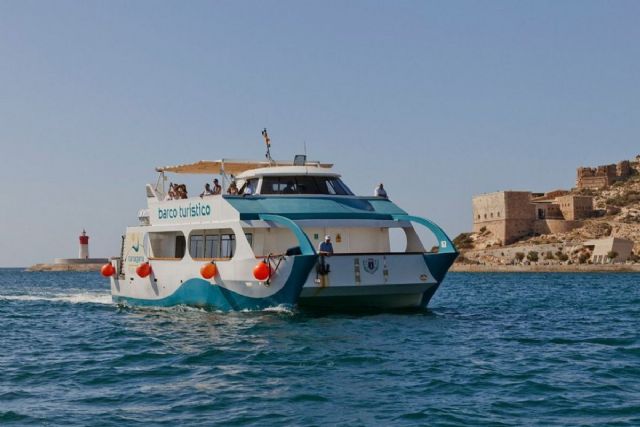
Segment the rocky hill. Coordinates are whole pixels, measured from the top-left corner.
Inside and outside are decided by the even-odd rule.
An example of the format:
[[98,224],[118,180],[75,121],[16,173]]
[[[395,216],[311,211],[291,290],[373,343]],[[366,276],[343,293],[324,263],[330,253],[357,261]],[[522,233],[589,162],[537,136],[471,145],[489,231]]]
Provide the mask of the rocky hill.
[[581,226],[567,233],[527,236],[508,246],[502,246],[499,240],[486,229],[475,233],[462,233],[454,241],[461,252],[458,262],[469,264],[504,265],[521,264],[544,264],[548,265],[561,264],[587,264],[591,262],[589,249],[583,246],[584,241],[614,236],[628,239],[635,242],[631,262],[640,262],[640,208],[640,161],[631,162],[632,173],[629,177],[602,190],[578,189],[571,190],[570,194],[589,195],[593,197],[595,213],[593,217],[583,220]]

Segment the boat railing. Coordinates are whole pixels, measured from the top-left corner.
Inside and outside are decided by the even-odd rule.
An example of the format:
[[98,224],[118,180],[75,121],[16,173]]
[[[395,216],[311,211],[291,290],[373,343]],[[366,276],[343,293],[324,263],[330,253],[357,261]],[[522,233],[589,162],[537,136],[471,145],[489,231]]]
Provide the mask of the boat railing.
[[284,257],[288,255],[285,253],[271,253],[273,254],[265,255],[256,255],[255,258],[258,259],[262,259],[273,258]]
[[122,257],[110,257],[109,260],[112,265],[115,263],[114,267],[120,279],[124,277],[123,265],[123,261]]
[[334,253],[329,256],[332,257],[336,257],[357,256],[382,256],[405,255],[422,255],[430,252],[414,252],[416,251],[408,252],[399,251],[397,252],[344,252]]

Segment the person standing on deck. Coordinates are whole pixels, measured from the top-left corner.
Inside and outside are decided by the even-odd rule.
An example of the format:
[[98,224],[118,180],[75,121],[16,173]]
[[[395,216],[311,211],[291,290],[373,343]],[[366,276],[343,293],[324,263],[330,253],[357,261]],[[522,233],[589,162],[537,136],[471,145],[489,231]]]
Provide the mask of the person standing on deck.
[[384,188],[383,185],[383,183],[381,183],[375,188],[374,195],[376,197],[388,198],[387,193]]
[[319,255],[331,256],[334,252],[333,247],[331,241],[331,237],[328,235],[326,235],[324,241],[319,244],[318,251]]
[[218,195],[222,193],[222,188],[217,178],[216,177],[213,181],[213,195]]

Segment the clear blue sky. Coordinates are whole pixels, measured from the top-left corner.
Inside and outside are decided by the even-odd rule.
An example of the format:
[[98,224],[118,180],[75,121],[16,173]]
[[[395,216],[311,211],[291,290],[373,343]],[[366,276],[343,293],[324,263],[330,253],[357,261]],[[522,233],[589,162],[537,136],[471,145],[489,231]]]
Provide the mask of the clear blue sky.
[[57,257],[77,256],[77,235],[84,226],[90,232],[92,256],[117,255],[124,226],[136,224],[136,211],[145,204],[144,184],[155,180],[154,166],[218,158],[261,158],[264,152],[259,130],[267,126],[272,137],[274,157],[289,159],[306,145],[311,158],[334,162],[348,184],[359,194],[371,194],[376,183],[383,180],[392,198],[408,211],[434,219],[452,235],[471,228],[471,198],[474,194],[505,189],[548,190],[573,186],[576,166],[614,162],[640,154],[640,2],[636,1],[386,1],[311,2],[305,1],[170,1],[5,1],[0,1],[0,147],[2,192],[0,215],[0,266],[23,266]]

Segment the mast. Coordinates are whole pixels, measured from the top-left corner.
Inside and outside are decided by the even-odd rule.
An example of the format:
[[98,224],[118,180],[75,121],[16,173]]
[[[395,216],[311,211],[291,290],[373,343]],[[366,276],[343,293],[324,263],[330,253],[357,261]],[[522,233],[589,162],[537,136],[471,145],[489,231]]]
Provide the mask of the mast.
[[271,156],[270,151],[270,139],[268,135],[267,130],[265,127],[262,132],[262,135],[265,141],[266,147],[266,154],[265,156],[268,160],[270,164],[273,164],[274,162]]

